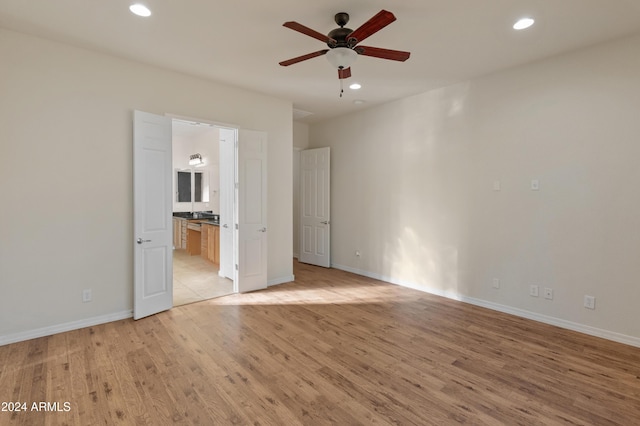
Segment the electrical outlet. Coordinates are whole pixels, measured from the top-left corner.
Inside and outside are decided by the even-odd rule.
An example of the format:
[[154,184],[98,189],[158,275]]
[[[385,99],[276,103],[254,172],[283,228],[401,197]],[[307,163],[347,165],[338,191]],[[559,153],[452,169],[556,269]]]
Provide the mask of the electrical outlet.
[[537,179],[532,179],[531,182],[531,190],[536,191],[540,189],[539,182],[539,180]]
[[86,303],[91,301],[92,299],[92,293],[91,289],[84,289],[82,293],[82,299],[83,303]]
[[501,189],[501,182],[499,180],[495,180],[493,183],[493,190],[496,191],[500,191]]
[[553,299],[553,289],[549,288],[544,288],[544,298],[549,300]]
[[593,296],[585,295],[584,298],[584,306],[585,308],[595,310],[595,297]]
[[494,278],[492,283],[492,287],[495,289],[499,289],[500,287],[500,279],[496,278]]
[[539,297],[539,286],[537,285],[530,285],[529,295],[533,297]]
[[362,256],[361,255],[361,252],[358,250],[355,251],[355,256],[358,257]]

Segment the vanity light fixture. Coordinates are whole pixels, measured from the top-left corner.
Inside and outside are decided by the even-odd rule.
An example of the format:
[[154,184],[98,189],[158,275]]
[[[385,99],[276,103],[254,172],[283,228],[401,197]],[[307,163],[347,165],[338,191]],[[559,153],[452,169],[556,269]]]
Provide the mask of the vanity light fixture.
[[149,17],[151,14],[151,10],[144,5],[139,3],[135,3],[137,4],[133,4],[129,7],[130,11],[136,15],[143,17]]
[[204,162],[202,158],[201,154],[197,153],[192,155],[191,154],[189,161],[189,165],[196,166],[200,166],[204,165]]

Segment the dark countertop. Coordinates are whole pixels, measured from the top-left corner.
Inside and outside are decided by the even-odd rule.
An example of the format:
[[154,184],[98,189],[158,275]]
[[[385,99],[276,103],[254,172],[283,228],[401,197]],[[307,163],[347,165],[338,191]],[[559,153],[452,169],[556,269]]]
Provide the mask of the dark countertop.
[[205,219],[201,219],[200,222],[201,224],[206,225],[219,226],[219,222],[218,222],[211,220]]
[[219,226],[219,215],[208,212],[197,212],[198,216],[194,217],[192,212],[173,212],[173,217],[176,218],[186,220],[190,222],[198,222],[215,226]]

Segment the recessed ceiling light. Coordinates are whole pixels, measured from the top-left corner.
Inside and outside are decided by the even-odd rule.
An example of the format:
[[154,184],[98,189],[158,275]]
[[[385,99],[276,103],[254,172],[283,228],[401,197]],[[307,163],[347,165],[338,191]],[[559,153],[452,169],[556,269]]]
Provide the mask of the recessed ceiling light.
[[354,83],[349,86],[351,90],[357,90],[361,88],[362,87],[361,84],[357,83]]
[[360,105],[365,103],[365,101],[363,100],[355,100],[352,102],[356,105]]
[[520,30],[525,29],[530,27],[534,24],[535,20],[533,18],[527,17],[526,18],[522,18],[516,22],[512,27],[516,30]]
[[137,3],[138,4],[134,4],[129,7],[130,11],[135,14],[142,17],[147,17],[151,15],[151,11],[145,6],[141,4]]

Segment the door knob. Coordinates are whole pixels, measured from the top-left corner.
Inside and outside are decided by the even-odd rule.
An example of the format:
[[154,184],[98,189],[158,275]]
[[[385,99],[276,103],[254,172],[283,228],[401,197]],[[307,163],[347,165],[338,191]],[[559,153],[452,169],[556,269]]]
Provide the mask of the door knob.
[[323,224],[328,225],[330,222],[331,221],[323,221],[319,223]]
[[223,224],[224,229],[225,228],[228,228],[228,224]]
[[267,230],[266,226],[265,228],[264,226],[263,228],[258,231],[261,232],[266,232]]
[[141,244],[145,242],[151,242],[151,240],[143,240],[142,238],[138,238],[137,241],[138,244]]

